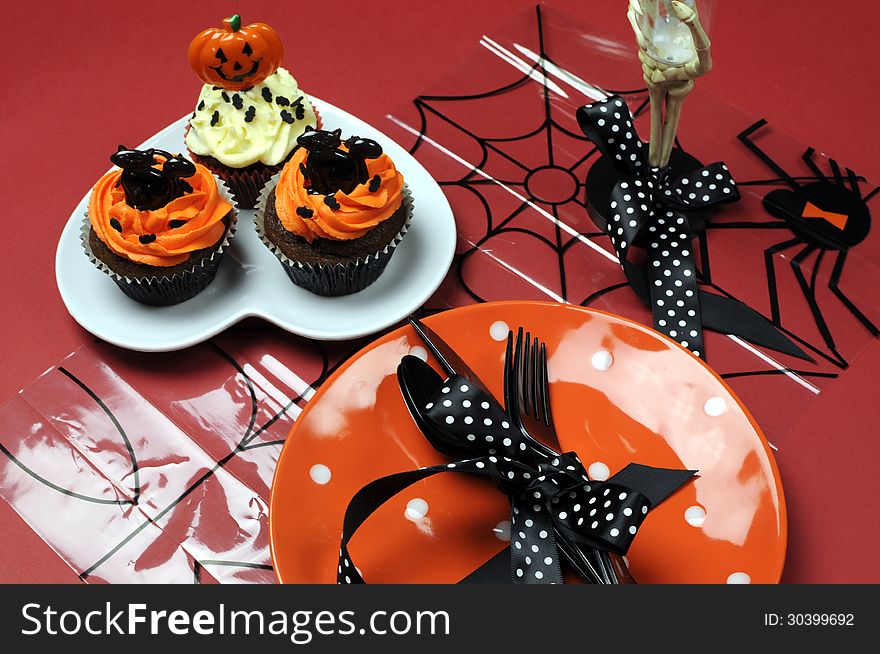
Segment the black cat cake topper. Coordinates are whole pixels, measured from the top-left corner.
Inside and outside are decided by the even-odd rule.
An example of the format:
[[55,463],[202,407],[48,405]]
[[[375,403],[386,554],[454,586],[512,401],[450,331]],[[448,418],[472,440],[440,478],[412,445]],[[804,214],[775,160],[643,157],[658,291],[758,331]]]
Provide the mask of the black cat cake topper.
[[351,192],[360,184],[367,183],[369,176],[366,160],[378,158],[383,152],[381,146],[375,141],[354,136],[345,141],[346,150],[341,149],[342,142],[340,129],[332,131],[307,129],[297,140],[298,144],[309,152],[303,171],[310,183],[310,191],[315,194],[330,195],[339,190],[346,194]]
[[[120,181],[128,205],[139,210],[156,210],[188,192],[192,192],[192,187],[184,179],[196,175],[196,169],[194,164],[180,155],[175,155],[159,149],[136,150],[120,145],[115,153],[110,156],[111,162],[123,170]],[[165,160],[161,170],[156,168],[157,156]]]

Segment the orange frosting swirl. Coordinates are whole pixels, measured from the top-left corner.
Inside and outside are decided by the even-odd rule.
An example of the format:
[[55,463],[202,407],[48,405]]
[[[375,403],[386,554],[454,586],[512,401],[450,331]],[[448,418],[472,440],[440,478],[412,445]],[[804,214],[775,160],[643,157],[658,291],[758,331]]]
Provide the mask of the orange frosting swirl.
[[[381,184],[376,191],[370,191],[370,182],[358,185],[350,194],[337,191],[334,195],[341,208],[334,210],[325,203],[323,195],[309,195],[306,183],[306,179],[301,169],[308,155],[308,151],[300,147],[283,169],[276,187],[275,208],[280,221],[286,230],[302,237],[311,243],[317,237],[335,240],[350,240],[362,237],[379,224],[388,219],[400,208],[403,200],[403,177],[386,154],[367,162],[370,181],[378,175]],[[313,211],[311,218],[304,218],[296,213],[301,206]]]
[[[106,173],[94,186],[89,202],[89,220],[97,235],[113,252],[132,261],[151,266],[170,267],[187,261],[191,252],[212,246],[222,238],[226,230],[223,219],[233,207],[223,198],[211,173],[203,166],[195,164],[197,172],[186,180],[194,190],[173,200],[160,209],[142,211],[128,205],[120,181],[122,171],[117,169]],[[141,242],[140,236],[156,235],[154,241],[146,243]]]

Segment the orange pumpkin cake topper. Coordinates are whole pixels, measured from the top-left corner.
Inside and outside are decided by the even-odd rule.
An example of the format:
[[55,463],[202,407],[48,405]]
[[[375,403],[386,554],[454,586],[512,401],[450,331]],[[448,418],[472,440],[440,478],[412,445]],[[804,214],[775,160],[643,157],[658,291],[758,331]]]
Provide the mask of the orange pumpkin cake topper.
[[240,15],[236,14],[224,20],[224,28],[209,28],[198,34],[191,42],[188,52],[188,59],[195,73],[204,83],[234,91],[244,90],[259,84],[276,71],[283,57],[283,48],[280,37],[273,28],[263,23],[255,23],[242,27]]

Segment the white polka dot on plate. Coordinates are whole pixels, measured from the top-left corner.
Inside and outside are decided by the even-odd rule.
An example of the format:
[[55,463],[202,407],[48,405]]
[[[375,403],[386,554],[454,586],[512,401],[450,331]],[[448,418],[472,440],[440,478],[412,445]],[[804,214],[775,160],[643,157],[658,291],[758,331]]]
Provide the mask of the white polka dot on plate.
[[502,541],[510,541],[511,536],[510,535],[511,525],[510,521],[505,520],[500,522],[493,528],[493,532],[496,538]]
[[592,366],[599,371],[607,371],[613,364],[613,357],[611,353],[605,350],[601,350],[595,353],[594,353],[591,359]]
[[509,332],[509,327],[507,323],[502,321],[496,321],[490,326],[489,331],[490,336],[493,340],[500,341],[506,340]]
[[605,481],[610,475],[610,470],[607,465],[598,461],[591,464],[588,469],[588,476],[592,479],[599,481]]
[[429,506],[425,500],[421,498],[412,498],[407,504],[404,514],[407,519],[411,521],[417,521],[423,519],[428,512]]
[[309,473],[310,477],[315,484],[324,485],[330,481],[332,475],[330,470],[326,465],[320,464],[315,464],[310,468]]
[[716,396],[708,399],[705,403],[703,409],[706,414],[711,417],[717,417],[723,414],[727,408],[725,400],[721,397]]
[[684,514],[685,521],[690,525],[694,527],[698,527],[702,526],[706,518],[706,512],[704,508],[698,505],[694,505],[687,508]]
[[728,576],[727,580],[727,584],[750,584],[751,580],[750,576],[746,573],[742,572],[735,572]]
[[410,350],[410,354],[424,361],[427,361],[428,355],[427,351],[424,347],[418,346],[413,346]]

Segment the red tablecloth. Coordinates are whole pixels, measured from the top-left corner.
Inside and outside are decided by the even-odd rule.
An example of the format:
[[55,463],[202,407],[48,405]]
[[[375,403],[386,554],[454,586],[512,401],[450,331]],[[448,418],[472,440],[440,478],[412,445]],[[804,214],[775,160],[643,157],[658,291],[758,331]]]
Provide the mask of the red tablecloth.
[[[489,27],[534,3],[526,0],[483,0],[443,3],[327,0],[319,4],[250,2],[243,6],[218,2],[84,3],[70,11],[45,0],[34,0],[4,9],[5,89],[0,107],[0,127],[4,149],[3,198],[8,198],[1,260],[5,316],[0,328],[4,373],[0,379],[0,399],[10,396],[89,337],[68,316],[55,288],[54,255],[57,238],[73,207],[107,166],[106,156],[118,143],[137,144],[191,109],[199,87],[185,59],[186,46],[197,31],[240,9],[245,22],[262,19],[281,31],[286,47],[285,61],[304,89],[382,128],[385,114],[413,97],[460,60]],[[741,0],[718,7],[713,35],[716,70],[699,84],[870,177],[880,177],[880,157],[871,134],[877,77],[871,67],[872,41],[880,29],[880,13],[872,2],[808,0],[793,3]],[[880,424],[870,393],[880,361],[880,348],[876,344],[804,415],[797,431],[802,448],[798,456],[799,473],[813,475],[815,485],[799,484],[799,496],[789,498],[790,540],[786,582],[880,582],[880,564],[873,552],[880,530],[870,508],[880,447],[874,436]],[[75,581],[75,575],[4,502],[0,502],[0,581]],[[617,38],[629,38],[624,0],[554,0],[553,5],[581,17]],[[843,475],[852,480],[851,493],[830,492],[822,480]],[[847,531],[826,531],[823,517],[833,513]]]

